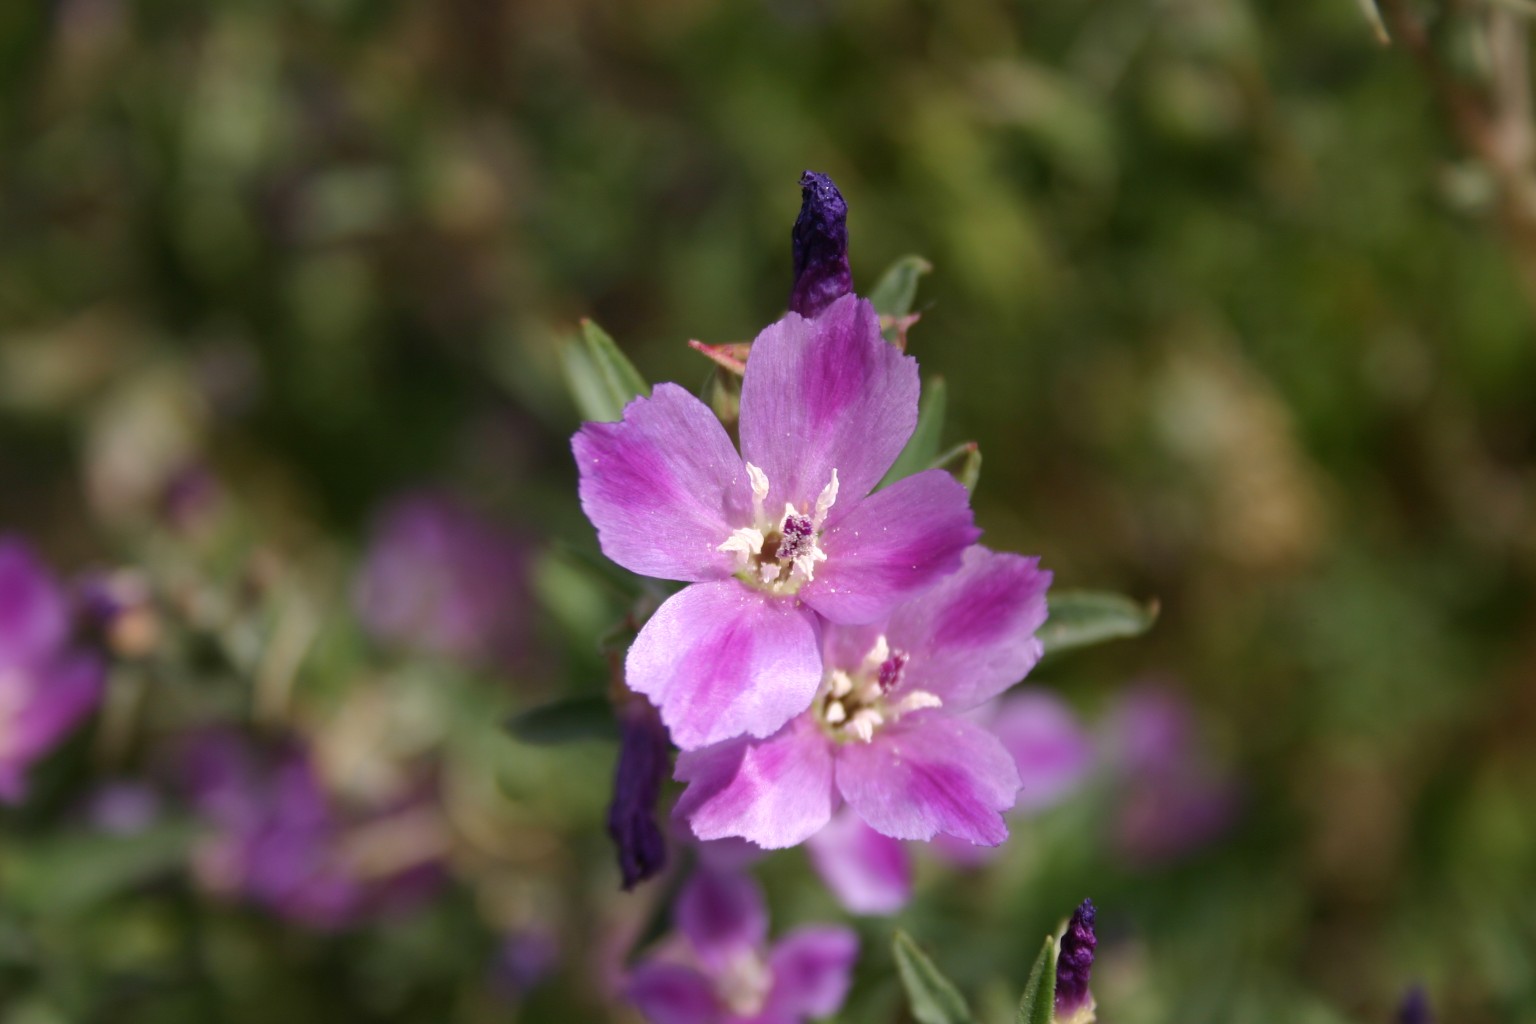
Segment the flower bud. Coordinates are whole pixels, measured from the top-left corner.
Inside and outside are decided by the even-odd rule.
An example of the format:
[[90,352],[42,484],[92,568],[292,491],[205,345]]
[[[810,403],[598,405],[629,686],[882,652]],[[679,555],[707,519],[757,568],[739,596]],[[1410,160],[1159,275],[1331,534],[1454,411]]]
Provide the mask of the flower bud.
[[665,840],[656,819],[656,808],[662,783],[668,773],[670,748],[667,733],[655,710],[644,700],[629,700],[618,711],[621,745],[615,772],[614,796],[608,812],[608,830],[617,852],[624,888],[628,890],[658,873],[666,863]]
[[1095,909],[1090,898],[1085,900],[1074,912],[1066,930],[1059,941],[1055,998],[1055,1018],[1058,1024],[1089,1024],[1095,1020],[1095,1002],[1089,989],[1090,976],[1096,947],[1095,922]]
[[792,231],[794,282],[789,302],[790,311],[809,317],[815,316],[838,298],[852,291],[852,278],[848,260],[847,205],[838,189],[828,176],[808,170],[801,176],[802,206]]

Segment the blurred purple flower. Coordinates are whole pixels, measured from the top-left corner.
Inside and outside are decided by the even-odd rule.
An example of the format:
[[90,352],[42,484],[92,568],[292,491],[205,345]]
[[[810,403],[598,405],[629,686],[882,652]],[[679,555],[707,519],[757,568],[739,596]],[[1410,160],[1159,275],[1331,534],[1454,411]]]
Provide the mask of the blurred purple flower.
[[850,809],[845,808],[807,841],[807,851],[814,869],[840,904],[852,914],[883,916],[897,912],[911,899],[913,882],[911,858],[904,843],[874,830]]
[[1178,859],[1216,840],[1232,825],[1239,807],[1239,791],[1234,779],[1214,764],[1199,735],[1195,713],[1185,698],[1160,684],[1144,684],[1127,690],[1107,721],[1107,757],[1118,791],[1114,842],[1124,858],[1147,865]]
[[688,751],[747,734],[768,737],[810,706],[822,679],[818,615],[841,625],[873,622],[957,567],[962,551],[977,538],[965,489],[943,470],[924,471],[870,494],[902,449],[915,426],[919,385],[916,363],[882,340],[878,317],[869,303],[846,294],[812,321],[793,313],[762,331],[752,348],[741,391],[740,456],[710,409],[680,386],[665,384],[627,406],[621,423],[586,423],[573,439],[583,509],[596,527],[604,555],[633,572],[692,584],[667,600],[645,625],[627,656],[627,683],[657,705],[676,745]]
[[403,495],[388,503],[378,515],[367,554],[354,586],[354,604],[368,631],[381,641],[474,663],[499,665],[515,661],[526,651],[530,605],[526,590],[526,550],[513,535],[487,521],[452,497],[430,491]]
[[853,290],[848,258],[847,205],[837,187],[827,175],[807,170],[801,176],[802,206],[792,231],[792,248],[794,279],[788,309],[805,317],[815,317],[837,299]]
[[536,928],[523,928],[507,933],[498,946],[490,968],[490,986],[503,1000],[512,1001],[521,998],[548,978],[559,964],[559,946],[553,934],[547,930]]
[[1002,813],[1012,806],[1021,782],[1012,756],[993,733],[960,714],[996,696],[1024,676],[1039,658],[1042,646],[1034,635],[1047,616],[1045,596],[1051,577],[1034,560],[977,547],[967,550],[961,568],[921,596],[898,607],[883,625],[826,627],[824,649],[826,672],[812,708],[766,740],[741,738],[679,755],[675,777],[689,784],[677,808],[701,839],[740,836],[769,849],[797,845],[824,828],[844,799],[871,828],[893,838],[926,840],[944,832],[977,844],[998,845],[1008,836]]
[[222,498],[222,492],[218,479],[205,462],[193,461],[171,474],[165,483],[161,499],[162,514],[171,528],[183,534],[197,533],[211,522]]
[[1433,1024],[1434,1018],[1425,989],[1421,986],[1415,985],[1405,993],[1397,1011],[1397,1024]]
[[1089,988],[1097,941],[1095,933],[1095,910],[1091,899],[1086,899],[1074,912],[1064,933],[1059,939],[1055,995],[1055,1019],[1058,1024],[1088,1024],[1095,1020],[1095,1002]]
[[1088,778],[1095,766],[1096,754],[1093,740],[1069,704],[1050,691],[1036,687],[1021,687],[999,703],[988,724],[1014,758],[1022,783],[1014,810],[1025,815],[1040,813],[1060,803]]
[[680,894],[673,914],[683,941],[673,956],[660,956],[643,961],[631,974],[625,988],[626,998],[653,1024],[789,1024],[837,1013],[845,999],[858,949],[857,937],[849,928],[809,925],[793,930],[771,947],[767,946],[768,921],[761,891],[748,877],[704,870],[694,874]]
[[621,744],[615,770],[614,794],[608,810],[608,830],[617,852],[624,888],[628,890],[659,872],[666,863],[666,842],[656,818],[656,805],[670,766],[671,749],[666,732],[654,709],[640,699],[626,701],[618,711]]
[[224,731],[210,731],[192,740],[181,768],[195,808],[213,829],[196,851],[195,866],[200,880],[212,890],[249,900],[284,918],[318,929],[344,928],[385,913],[409,909],[435,889],[441,874],[434,843],[419,844],[418,834],[434,827],[418,798],[379,808],[344,808],[324,790],[305,751],[293,745],[264,757],[238,736]]
[[100,703],[105,667],[98,657],[70,646],[70,605],[64,590],[26,544],[17,538],[0,538],[0,801],[15,803],[26,795],[26,775],[30,767],[50,751]]
[[141,833],[156,821],[161,811],[161,798],[154,789],[141,782],[117,781],[101,786],[91,797],[85,808],[85,816],[93,828],[106,834],[124,836]]

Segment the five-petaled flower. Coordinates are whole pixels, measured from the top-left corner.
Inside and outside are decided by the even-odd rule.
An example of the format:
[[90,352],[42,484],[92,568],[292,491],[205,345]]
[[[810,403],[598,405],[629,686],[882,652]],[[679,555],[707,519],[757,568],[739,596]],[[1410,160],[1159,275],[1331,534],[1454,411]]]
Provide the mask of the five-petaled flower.
[[846,996],[859,943],[850,928],[807,925],[791,931],[769,949],[767,942],[768,921],[762,895],[755,883],[743,875],[703,869],[691,877],[675,904],[674,917],[683,939],[667,952],[641,963],[629,976],[625,995],[652,1024],[790,1024],[838,1012]]
[[927,840],[942,832],[981,845],[995,845],[1007,838],[1002,813],[1013,806],[1021,782],[1013,756],[993,734],[961,713],[990,700],[1024,676],[1042,654],[1036,632],[1047,616],[1045,595],[1052,574],[1039,569],[1036,560],[975,547],[966,551],[961,568],[922,595],[899,606],[885,622],[857,627],[832,625],[824,632],[825,673],[812,707],[768,739],[739,738],[679,756],[675,776],[689,784],[676,811],[703,840],[737,835],[769,849],[796,845],[823,829],[843,800],[872,828],[892,838]]
[[31,765],[55,747],[100,701],[105,667],[97,656],[70,646],[71,616],[68,598],[54,577],[23,542],[5,537],[0,540],[0,802],[16,802],[26,794],[26,774]]
[[882,340],[878,315],[869,303],[849,293],[811,319],[792,312],[763,331],[753,345],[742,385],[739,456],[719,421],[702,402],[677,385],[665,384],[626,407],[621,423],[586,423],[573,439],[583,507],[607,557],[635,573],[692,584],[667,600],[644,627],[628,654],[627,685],[652,699],[679,748],[692,750],[744,735],[766,738],[810,707],[822,683],[821,620],[848,627],[877,621],[957,568],[963,551],[978,538],[965,489],[942,470],[927,470],[870,493],[894,462],[915,427],[919,386],[916,362]]

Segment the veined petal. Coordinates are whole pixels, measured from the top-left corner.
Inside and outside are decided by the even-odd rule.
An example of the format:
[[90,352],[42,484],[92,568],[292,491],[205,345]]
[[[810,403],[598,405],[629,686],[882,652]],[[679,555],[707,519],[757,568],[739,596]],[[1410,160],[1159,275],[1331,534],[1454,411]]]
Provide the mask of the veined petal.
[[694,873],[679,895],[674,911],[677,927],[685,935],[699,960],[710,970],[719,969],[740,955],[758,949],[767,939],[768,915],[761,889],[750,877],[743,874],[702,869]]
[[15,538],[0,538],[0,667],[33,665],[48,658],[65,641],[69,626],[66,600],[53,575],[37,558],[29,546]]
[[987,701],[1023,678],[1039,659],[1043,649],[1035,634],[1046,618],[1046,593],[1052,574],[1038,569],[1038,560],[973,546],[965,551],[959,570],[939,581],[919,599],[895,609],[885,633],[892,647],[908,654],[901,688],[936,693],[949,711],[963,710]]
[[696,836],[706,840],[737,836],[767,848],[785,848],[804,841],[827,824],[837,803],[830,743],[808,716],[800,717],[767,741],[741,739],[707,749],[679,754],[674,777],[689,785],[677,804],[677,816],[688,821]]
[[733,579],[692,585],[669,598],[647,622],[629,651],[626,666],[627,684],[656,704],[675,744],[687,751],[746,734],[765,738],[810,706],[821,679],[818,627],[813,613],[794,602],[756,591]]
[[769,965],[773,975],[773,985],[766,1007],[769,1015],[779,1015],[792,1020],[827,1017],[841,1010],[851,982],[851,974],[858,955],[858,937],[851,929],[832,926],[805,926],[790,931],[776,945],[770,954]]
[[722,1019],[722,1008],[708,979],[694,969],[675,964],[648,962],[635,967],[625,987],[625,998],[652,1024],[715,1024]]
[[996,738],[976,724],[935,710],[910,714],[881,730],[870,743],[847,743],[838,749],[837,785],[844,798],[871,827],[895,839],[929,840],[941,831],[986,846],[999,845],[1008,835],[1001,814],[1013,805],[1020,782],[1012,757]]
[[966,490],[943,470],[929,470],[903,479],[866,498],[823,534],[820,544],[827,557],[813,580],[802,588],[799,596],[831,622],[848,624],[869,623],[890,613],[897,605],[923,591],[960,566],[962,553],[978,538]]
[[851,809],[846,808],[835,816],[830,824],[809,839],[807,850],[814,868],[839,902],[851,913],[869,915],[890,915],[904,907],[912,895],[912,865],[904,844],[872,829]]
[[850,294],[836,300],[812,320],[793,312],[761,331],[753,345],[742,385],[740,424],[742,457],[763,469],[772,485],[769,507],[781,507],[786,501],[805,509],[828,483],[835,468],[839,475],[844,500],[832,508],[829,521],[834,523],[877,483],[894,462],[915,427],[920,386],[916,362],[882,339],[878,315],[869,303]]
[[733,573],[733,557],[718,548],[736,528],[747,525],[751,517],[751,493],[746,471],[722,425],[703,403],[676,384],[660,384],[649,399],[637,398],[626,407],[621,423],[586,423],[571,441],[580,474],[579,493],[583,510],[596,528],[604,555],[633,572],[658,578],[693,581],[723,578]]

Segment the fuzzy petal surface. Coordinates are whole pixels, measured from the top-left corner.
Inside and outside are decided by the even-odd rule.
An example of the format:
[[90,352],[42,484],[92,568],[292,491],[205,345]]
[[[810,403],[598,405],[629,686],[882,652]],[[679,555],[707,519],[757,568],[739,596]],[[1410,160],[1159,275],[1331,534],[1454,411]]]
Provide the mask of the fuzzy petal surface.
[[927,840],[942,832],[988,847],[1000,844],[1008,835],[1001,813],[1013,805],[1020,782],[1012,757],[993,735],[973,722],[934,711],[923,711],[908,715],[879,732],[871,743],[847,743],[838,749],[837,786],[846,800],[872,828],[896,839]]
[[680,753],[674,776],[689,785],[677,804],[676,816],[688,821],[696,836],[707,841],[736,835],[765,848],[784,848],[803,842],[827,824],[838,802],[834,789],[834,765],[829,741],[808,716],[802,716],[765,742],[742,739],[699,751]]
[[914,597],[960,567],[963,552],[979,538],[965,488],[943,470],[928,470],[900,480],[864,500],[824,533],[820,544],[828,558],[817,570],[814,580],[803,587],[799,596],[830,621],[842,624],[863,624],[883,617],[904,601]]
[[722,1011],[710,981],[694,969],[674,964],[649,962],[640,965],[632,972],[625,988],[625,996],[650,1024],[715,1024],[722,1018]]
[[676,384],[659,384],[649,399],[639,397],[626,406],[621,423],[585,423],[571,442],[579,470],[579,494],[583,511],[596,528],[603,553],[615,563],[641,575],[684,581],[719,579],[733,572],[732,556],[717,550],[735,528],[747,525],[751,517],[751,494],[746,471],[721,423],[700,400]]
[[919,389],[918,364],[881,338],[878,314],[868,302],[848,293],[811,320],[793,312],[761,331],[752,347],[742,385],[740,423],[742,457],[764,470],[771,484],[769,508],[781,509],[786,501],[802,507],[813,501],[837,470],[841,496],[831,512],[832,523],[875,486],[896,459],[916,425]]
[[1052,575],[1038,568],[1038,560],[973,546],[965,551],[959,570],[939,581],[918,600],[907,603],[893,612],[886,633],[891,646],[909,654],[902,687],[937,694],[950,712],[965,710],[991,699],[1024,677],[1041,657],[1042,646],[1035,634],[1047,617],[1046,594]]
[[812,864],[825,884],[847,911],[863,915],[890,915],[901,909],[911,898],[913,881],[911,860],[904,844],[874,830],[850,809],[845,808],[831,822],[808,841],[807,848]]
[[768,737],[811,704],[821,679],[820,638],[815,615],[795,602],[754,591],[734,579],[691,585],[668,599],[644,626],[628,653],[626,668],[627,684],[656,704],[675,744],[684,750],[693,750],[743,735]]
[[766,1008],[770,1014],[793,1020],[828,1017],[841,1009],[851,983],[851,974],[858,955],[858,937],[851,929],[833,926],[807,926],[791,930],[779,941],[770,954],[769,963],[774,980]]
[[687,939],[701,962],[711,971],[721,969],[732,960],[765,944],[768,931],[768,914],[761,889],[748,875],[732,872],[722,872],[705,869],[694,872],[679,895],[674,910],[676,925]]

